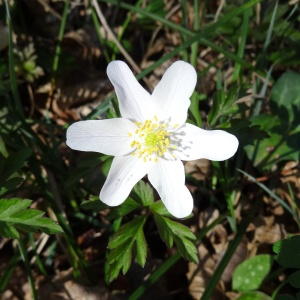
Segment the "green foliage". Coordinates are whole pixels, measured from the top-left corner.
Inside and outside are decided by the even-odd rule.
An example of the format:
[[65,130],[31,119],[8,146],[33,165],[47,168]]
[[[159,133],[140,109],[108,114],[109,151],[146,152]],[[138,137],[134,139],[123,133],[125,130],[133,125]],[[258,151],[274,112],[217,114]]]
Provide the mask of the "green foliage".
[[251,292],[244,293],[236,300],[271,300],[272,298],[264,293],[259,291],[255,291]]
[[4,185],[4,189],[9,188],[9,186],[13,183],[8,183],[8,186],[5,187],[5,183],[9,177],[19,170],[24,164],[27,159],[32,155],[32,150],[28,148],[23,148],[22,150],[16,153],[12,153],[7,158],[3,157],[0,153],[0,186],[3,187]]
[[[284,214],[289,213],[298,221],[296,205],[298,201],[293,185],[288,186],[291,199],[296,201],[293,210],[285,199],[277,197],[281,162],[299,159],[300,106],[299,91],[299,73],[285,70],[288,65],[295,71],[299,63],[299,6],[297,1],[280,1],[242,0],[226,1],[219,7],[212,1],[180,1],[172,8],[167,1],[129,1],[107,0],[87,1],[78,5],[72,0],[67,0],[44,15],[52,17],[48,27],[32,26],[28,13],[34,14],[35,10],[20,1],[6,1],[0,5],[2,18],[7,20],[7,26],[0,26],[2,36],[0,66],[0,98],[6,100],[0,102],[0,196],[8,199],[12,195],[24,195],[34,201],[41,198],[45,206],[50,206],[66,233],[63,237],[64,251],[77,279],[90,277],[84,257],[75,239],[92,224],[100,224],[103,239],[108,238],[107,269],[109,281],[128,271],[133,260],[144,267],[148,248],[144,236],[156,228],[145,225],[152,212],[160,234],[168,247],[178,246],[178,253],[168,257],[169,252],[164,253],[166,259],[140,287],[140,295],[129,299],[138,299],[182,256],[192,261],[197,262],[195,238],[187,227],[175,221],[161,201],[154,201],[153,189],[143,181],[137,184],[128,198],[122,205],[112,208],[99,201],[98,192],[109,170],[112,158],[94,153],[78,156],[76,152],[69,153],[65,146],[65,129],[54,107],[43,107],[44,96],[63,109],[76,111],[86,99],[75,92],[74,103],[67,107],[69,101],[64,101],[64,87],[72,88],[73,75],[89,73],[89,79],[94,79],[99,71],[101,80],[107,63],[113,59],[134,59],[137,66],[134,71],[144,70],[137,75],[150,90],[155,77],[160,77],[162,69],[176,59],[191,61],[198,73],[198,84],[193,95],[188,118],[190,122],[205,127],[223,129],[236,135],[240,143],[239,152],[232,161],[213,164],[204,180],[196,180],[190,176],[188,180],[195,194],[196,205],[201,214],[208,204],[224,217],[213,225],[209,222],[201,229],[198,242],[222,222],[230,232],[229,222],[241,211],[241,219],[246,219],[242,205],[250,198],[254,205],[250,205],[256,214],[270,208],[266,201],[258,213],[255,200],[261,203],[261,195],[275,199],[285,210],[280,222],[285,219],[292,220]],[[53,221],[42,217],[43,212],[28,208],[32,200],[0,199],[0,233],[8,237],[24,237],[23,249],[19,246],[29,278],[31,265],[27,257],[27,238],[34,235],[20,234],[19,229],[28,232],[39,230],[46,232],[60,232]],[[203,299],[209,300],[247,229],[246,225],[236,227],[235,235],[205,288]],[[114,94],[102,99],[111,89],[101,85],[99,103],[88,116],[82,117],[88,119],[97,117],[106,118],[120,116],[116,102],[111,103]],[[282,242],[275,245],[278,261],[294,267],[299,246]],[[16,265],[20,259],[17,252],[1,275],[0,290],[4,291]],[[299,270],[287,270],[285,288],[299,289]],[[272,298],[259,291],[244,291],[238,299],[264,300]],[[58,243],[54,241],[47,249],[46,264],[50,267],[55,260]],[[232,195],[233,218],[228,217],[225,205],[215,206],[230,197],[226,194]],[[111,29],[127,52],[122,53],[105,29]],[[267,280],[276,281],[279,273],[276,264],[272,273],[265,279],[266,291],[270,291]],[[100,22],[93,2],[100,4],[108,26]],[[255,183],[256,189],[247,189],[249,183],[236,171],[237,167]],[[246,86],[254,98],[243,101],[241,89]],[[32,251],[38,265],[42,267],[45,259]],[[98,214],[80,210],[80,208],[97,212],[106,210],[99,219]],[[285,293],[275,299],[296,299]],[[263,176],[269,179],[263,183],[254,179]],[[50,93],[39,93],[44,87],[50,87]],[[99,176],[94,176],[94,167],[99,168]],[[96,30],[101,48],[94,39]],[[87,8],[91,11],[92,20],[88,19]],[[34,297],[34,279],[30,278]],[[13,18],[8,17],[10,9],[14,13]],[[215,70],[219,77],[215,86]],[[38,79],[45,70],[46,76]],[[199,198],[206,200],[199,205]],[[96,61],[98,71],[93,70]],[[278,169],[273,173],[274,163]],[[204,101],[199,101],[204,92]],[[162,68],[151,74],[157,67]],[[79,44],[81,51],[75,50]],[[80,204],[83,199],[91,199]],[[79,34],[83,29],[84,37]],[[82,66],[89,66],[83,71]]]
[[35,232],[39,230],[45,233],[50,234],[55,234],[63,232],[62,228],[51,219],[43,217],[44,213],[43,211],[27,208],[31,205],[32,201],[27,199],[11,198],[13,199],[0,199],[0,235],[1,235],[7,238],[13,238],[17,239],[20,238],[19,230],[30,232]]
[[142,205],[147,207],[154,203],[154,198],[153,191],[152,187],[148,184],[141,180],[135,185],[134,189],[133,187],[133,192],[131,193],[134,199],[140,203]]
[[262,283],[266,276],[270,271],[272,264],[272,257],[266,254],[264,255],[258,255],[248,259],[240,264],[238,266],[234,271],[233,275],[232,284],[233,289],[237,291],[246,292],[258,289]]
[[80,206],[81,206],[82,209],[87,210],[91,210],[97,212],[103,211],[103,210],[111,208],[105,204],[101,201],[100,201],[98,196],[93,196],[95,197],[91,197],[91,199],[83,201]]
[[[281,240],[277,242],[273,245],[273,251],[277,254],[275,258],[279,264],[286,268],[290,268],[294,269],[295,268],[300,269],[300,237],[298,234],[297,236],[293,236],[287,239]],[[299,289],[297,295],[300,295],[300,270],[297,270],[290,275],[287,280],[292,287]],[[288,298],[283,298],[287,295],[280,295],[275,298],[278,299],[290,299]],[[295,298],[290,298],[293,299]]]
[[221,116],[225,116],[232,115],[238,112],[240,107],[236,104],[234,104],[234,101],[237,100],[238,92],[239,94],[239,89],[235,88],[233,88],[227,93],[226,94],[223,90],[217,91],[214,95],[213,100],[213,104],[211,108],[210,112],[208,116],[208,123],[210,127],[213,127]]
[[174,241],[181,255],[185,258],[195,263],[198,263],[197,249],[194,243],[196,239],[195,235],[191,231],[188,227],[176,222],[169,219],[154,212],[154,218],[160,235],[162,239],[170,249]]
[[131,198],[127,198],[125,202],[121,205],[116,208],[112,209],[110,213],[108,214],[106,218],[109,220],[113,220],[124,216],[130,213],[136,209],[141,207],[141,205],[132,199]]
[[147,246],[146,241],[144,236],[143,227],[147,218],[146,216],[140,216],[121,226],[114,234],[111,239],[107,247],[110,249],[109,253],[107,257],[107,273],[108,281],[110,282],[116,278],[121,270],[123,274],[126,274],[131,264],[133,257],[143,268],[146,262],[147,250]]
[[269,135],[258,125],[256,125],[252,122],[246,119],[233,119],[228,122],[224,123],[220,126],[217,128],[223,129],[237,136],[241,145],[241,146],[254,145],[257,140],[264,140],[264,139],[269,137]]
[[150,207],[150,209],[152,212],[162,216],[167,216],[165,217],[173,218],[173,217],[168,211],[166,208],[166,207],[161,200],[154,202]]
[[276,82],[273,87],[271,91],[271,105],[272,113],[280,116],[288,122],[293,123],[297,126],[299,124],[300,112],[300,88],[299,84],[300,80],[300,74],[292,71],[288,71],[281,76]]
[[297,271],[290,275],[288,279],[289,284],[295,288],[296,288],[300,289],[300,270],[298,271]]
[[15,51],[16,57],[16,64],[15,68],[17,76],[23,76],[26,81],[31,82],[32,82],[39,77],[44,75],[44,71],[41,67],[36,65],[36,61],[37,57],[35,53],[35,49],[33,44],[31,43],[21,51]]
[[261,114],[251,119],[252,124],[257,125],[269,135],[269,137],[262,140],[257,140],[253,146],[247,146],[245,149],[248,156],[254,163],[254,165],[264,170],[270,170],[274,164],[284,160],[295,160],[299,159],[300,126],[298,121],[300,117],[300,88],[298,83],[300,79],[300,74],[293,72],[287,72],[280,77],[272,88],[271,95],[271,105],[272,115],[268,114]]
[[289,268],[300,268],[300,236],[291,236],[293,237],[287,239],[281,240],[275,243],[273,247],[273,251],[277,254],[275,258],[278,263],[284,267]]

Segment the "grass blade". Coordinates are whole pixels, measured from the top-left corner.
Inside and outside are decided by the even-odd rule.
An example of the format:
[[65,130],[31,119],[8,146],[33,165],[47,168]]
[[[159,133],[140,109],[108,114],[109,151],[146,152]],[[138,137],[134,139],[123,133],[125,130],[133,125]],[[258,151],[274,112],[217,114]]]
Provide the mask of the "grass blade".
[[[249,7],[243,14],[243,20],[241,30],[241,37],[237,56],[241,58],[245,55],[244,54],[247,37],[248,30],[249,26],[249,19],[251,11],[251,10]],[[232,82],[236,82],[238,80],[241,68],[241,64],[236,62],[233,74]]]
[[298,224],[299,226],[299,218],[297,215],[288,204],[287,204],[279,197],[266,186],[262,183],[257,181],[254,177],[247,173],[241,170],[237,170],[246,176],[252,181],[254,182],[262,189],[266,192],[274,199],[283,207],[294,217]]
[[6,14],[7,22],[9,30],[9,42],[8,47],[9,47],[8,51],[9,61],[9,71],[11,86],[13,96],[15,104],[16,110],[21,118],[24,119],[24,115],[21,102],[20,97],[18,90],[15,71],[14,55],[13,50],[12,31],[13,33],[12,24],[10,13],[10,10],[8,2],[8,0],[5,0]]
[[244,220],[240,225],[238,230],[234,238],[230,243],[223,257],[214,273],[209,282],[207,287],[204,292],[201,298],[201,300],[207,300],[211,299],[211,297],[221,277],[231,258],[235,252],[236,249],[240,243],[249,224],[252,218],[252,216],[251,215],[244,219]]
[[54,60],[53,59],[52,72],[53,72],[52,77],[52,84],[55,85],[55,75],[57,71],[58,67],[59,59],[61,52],[61,44],[64,34],[66,23],[68,12],[70,5],[71,0],[66,0],[65,3],[62,18],[59,30],[57,45],[55,49]]

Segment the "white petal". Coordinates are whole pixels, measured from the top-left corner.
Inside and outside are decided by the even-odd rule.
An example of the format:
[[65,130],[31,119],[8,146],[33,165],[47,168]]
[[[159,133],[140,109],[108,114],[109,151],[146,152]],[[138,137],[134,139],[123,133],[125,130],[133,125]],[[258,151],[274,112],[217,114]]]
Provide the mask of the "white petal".
[[129,155],[114,158],[109,172],[105,183],[100,193],[100,200],[106,204],[110,206],[116,206],[120,204],[125,201],[133,187],[138,181],[146,175],[151,168],[152,164],[147,162],[146,164],[142,159]]
[[133,150],[130,146],[131,139],[127,133],[136,130],[136,125],[129,120],[121,118],[115,118],[117,119],[97,120],[78,121],[67,128],[67,145],[74,150],[98,152],[113,156],[120,155],[124,155],[129,153]]
[[192,65],[189,64],[182,61],[177,61],[169,67],[156,87],[153,92],[152,97],[156,105],[159,109],[157,116],[160,120],[165,120],[170,119],[172,125],[177,124],[182,125],[186,121],[187,115],[187,111],[190,104],[190,100],[189,99],[193,92],[194,91],[197,79],[197,75],[195,70]]
[[182,162],[177,159],[172,161],[171,160],[159,159],[159,161],[153,165],[151,170],[148,175],[148,179],[155,188],[159,194],[163,202],[170,213],[174,216],[178,218],[183,218],[188,216],[192,212],[193,206],[193,199],[189,191],[185,185],[185,181],[184,168]]
[[236,152],[239,144],[238,139],[233,135],[224,131],[220,130],[204,130],[196,126],[186,123],[180,128],[176,132],[177,137],[181,140],[181,145],[173,153],[182,160],[188,161],[197,159],[204,158],[215,161],[222,161],[228,159],[233,156]]
[[152,118],[155,114],[153,107],[154,104],[152,103],[150,95],[139,83],[136,79],[132,72],[127,65],[127,64],[121,61],[112,61],[107,68],[107,74],[109,78],[115,89],[118,98],[120,111],[122,117],[130,119],[134,121],[142,121],[142,122],[146,119]]

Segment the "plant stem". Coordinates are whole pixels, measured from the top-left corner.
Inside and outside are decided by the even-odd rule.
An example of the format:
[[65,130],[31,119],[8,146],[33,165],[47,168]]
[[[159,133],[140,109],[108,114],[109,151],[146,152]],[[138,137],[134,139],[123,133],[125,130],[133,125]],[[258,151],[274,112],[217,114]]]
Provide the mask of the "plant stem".
[[29,283],[31,288],[32,294],[32,299],[36,300],[38,299],[37,297],[34,280],[31,270],[30,265],[27,254],[27,251],[23,242],[21,238],[19,238],[18,240],[17,238],[18,244],[18,245],[23,262],[24,262],[25,268],[28,278]]

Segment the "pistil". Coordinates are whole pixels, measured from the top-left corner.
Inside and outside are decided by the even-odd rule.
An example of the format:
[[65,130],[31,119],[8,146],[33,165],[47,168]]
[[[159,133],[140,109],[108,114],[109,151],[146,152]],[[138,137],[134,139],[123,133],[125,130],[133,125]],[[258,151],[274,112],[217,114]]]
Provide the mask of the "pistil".
[[[136,150],[131,155],[137,155],[138,158],[143,158],[144,162],[151,161],[158,162],[158,157],[162,157],[167,152],[169,152],[177,148],[175,146],[170,144],[170,132],[167,130],[168,124],[163,122],[159,122],[157,117],[154,116],[153,120],[147,120],[143,123],[139,122],[135,122],[137,129],[133,132],[135,133],[129,132],[128,135],[133,138],[130,146]],[[175,156],[171,154],[172,158]]]

